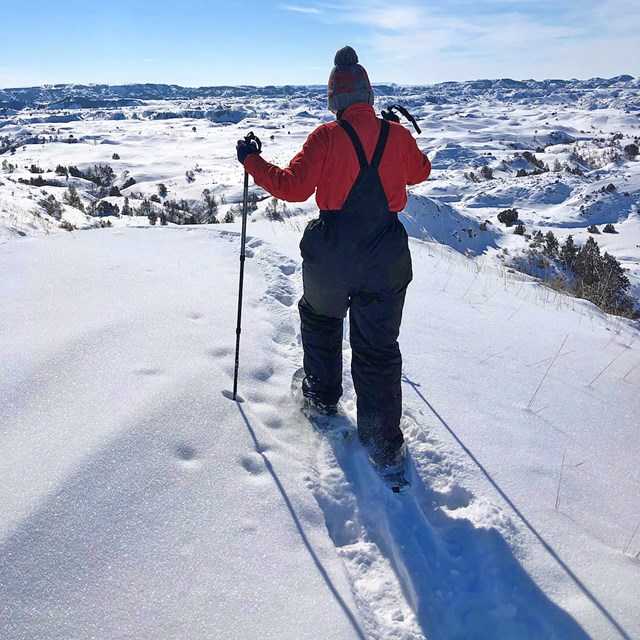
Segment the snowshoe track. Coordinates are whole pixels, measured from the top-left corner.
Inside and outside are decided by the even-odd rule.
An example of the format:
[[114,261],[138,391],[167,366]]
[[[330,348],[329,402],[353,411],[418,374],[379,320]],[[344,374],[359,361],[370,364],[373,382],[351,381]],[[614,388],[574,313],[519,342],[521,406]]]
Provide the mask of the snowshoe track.
[[[493,640],[532,639],[586,639],[584,632],[537,588],[513,554],[522,533],[506,511],[475,495],[455,480],[467,469],[454,452],[427,430],[423,410],[405,410],[403,429],[410,453],[409,470],[412,487],[406,494],[394,494],[381,482],[356,439],[332,442],[309,429],[299,437],[298,445],[307,443],[308,461],[306,483],[321,510],[328,533],[343,564],[364,630],[371,639],[423,640],[427,638],[461,639],[489,638]],[[269,307],[279,322],[274,327],[274,348],[292,362],[292,371],[301,359],[297,314],[293,306],[301,291],[301,269],[297,264],[258,239],[248,238],[247,244],[266,279],[268,288],[258,303]],[[353,421],[356,412],[348,380],[342,405]],[[350,353],[345,351],[346,371]]]

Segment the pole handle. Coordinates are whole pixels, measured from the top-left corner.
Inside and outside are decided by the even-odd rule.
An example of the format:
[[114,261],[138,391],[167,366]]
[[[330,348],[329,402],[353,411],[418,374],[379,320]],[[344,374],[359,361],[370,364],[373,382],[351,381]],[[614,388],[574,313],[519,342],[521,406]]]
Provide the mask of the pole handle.
[[419,135],[421,134],[421,130],[416,121],[414,117],[410,114],[406,108],[400,105],[390,105],[387,107],[387,111],[383,111],[382,114],[383,118],[394,121],[395,122],[399,122],[399,118],[393,113],[393,109],[399,111],[406,119],[410,121]]
[[258,152],[261,152],[262,144],[260,140],[253,132],[249,132],[244,138],[245,142],[250,145],[256,148]]

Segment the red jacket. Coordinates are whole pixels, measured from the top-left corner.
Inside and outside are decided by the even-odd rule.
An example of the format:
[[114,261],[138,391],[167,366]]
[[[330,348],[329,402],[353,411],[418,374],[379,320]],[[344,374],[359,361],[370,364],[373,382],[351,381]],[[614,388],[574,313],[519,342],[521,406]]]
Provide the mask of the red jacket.
[[[288,167],[283,169],[267,162],[259,154],[251,154],[245,159],[244,166],[256,183],[277,198],[291,202],[306,201],[315,191],[317,204],[320,210],[336,210],[341,209],[359,172],[358,160],[352,143],[344,129],[334,121],[319,126],[310,134],[302,149],[291,161]],[[430,160],[419,149],[410,132],[402,125],[391,122],[389,136],[378,172],[388,201],[390,211],[401,212],[407,204],[406,186],[420,183],[428,178],[431,168]],[[370,162],[378,138],[381,121],[376,117],[372,106],[365,103],[355,103],[345,110],[342,117],[354,127]]]

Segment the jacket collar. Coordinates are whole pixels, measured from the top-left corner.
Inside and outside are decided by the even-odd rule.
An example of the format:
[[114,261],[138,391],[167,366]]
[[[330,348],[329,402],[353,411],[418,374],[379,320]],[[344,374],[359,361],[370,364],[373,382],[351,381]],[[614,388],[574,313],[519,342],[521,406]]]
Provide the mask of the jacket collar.
[[363,102],[359,102],[348,106],[344,109],[340,115],[343,119],[345,116],[356,117],[362,115],[367,114],[375,116],[375,112],[373,106],[367,103]]

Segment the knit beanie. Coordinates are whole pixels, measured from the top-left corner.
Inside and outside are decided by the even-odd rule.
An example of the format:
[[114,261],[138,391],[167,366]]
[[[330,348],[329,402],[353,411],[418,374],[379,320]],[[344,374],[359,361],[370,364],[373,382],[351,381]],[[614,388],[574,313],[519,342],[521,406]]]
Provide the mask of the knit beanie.
[[331,112],[336,113],[357,102],[362,102],[374,105],[374,94],[366,70],[358,62],[358,57],[354,49],[349,46],[345,46],[336,53],[332,70],[328,82],[328,107]]

